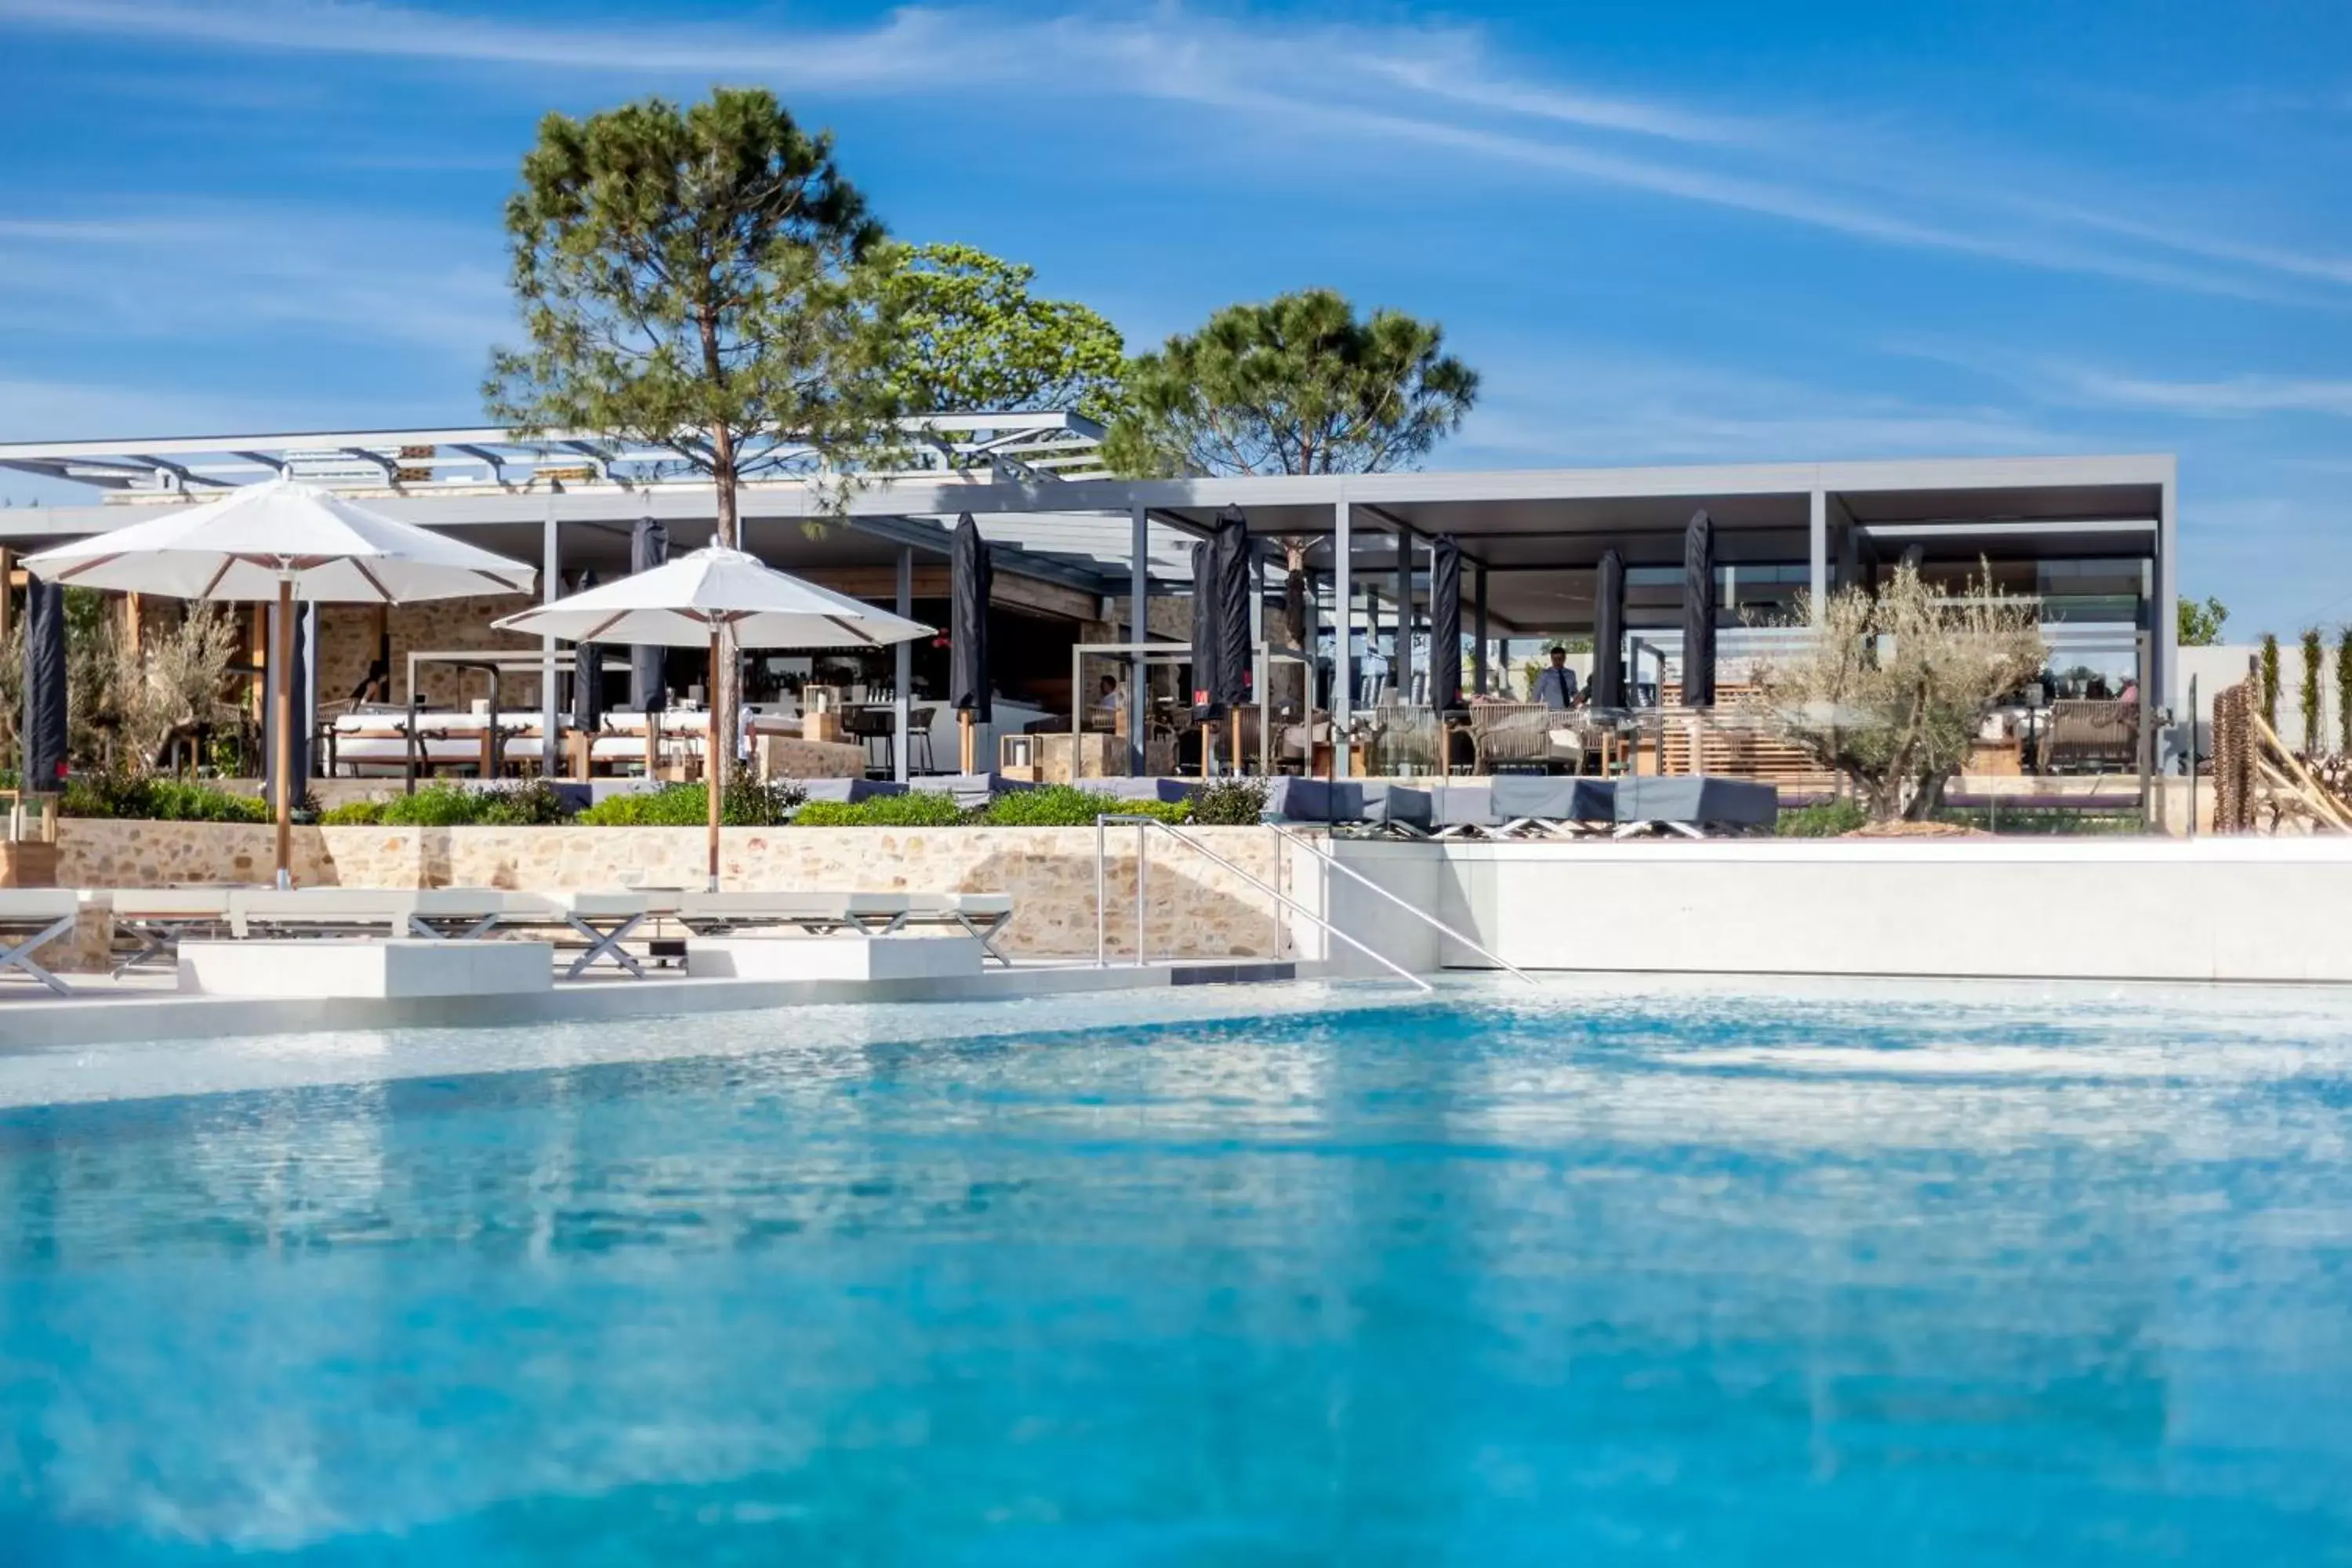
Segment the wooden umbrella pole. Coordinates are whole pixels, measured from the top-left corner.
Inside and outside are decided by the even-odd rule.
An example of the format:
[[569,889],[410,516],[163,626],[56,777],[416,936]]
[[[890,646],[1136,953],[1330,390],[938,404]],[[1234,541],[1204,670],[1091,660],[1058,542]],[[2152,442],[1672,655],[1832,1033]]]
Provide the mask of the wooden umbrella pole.
[[719,705],[720,630],[714,622],[710,637],[707,690],[710,697],[708,714],[709,724],[704,767],[707,800],[709,891],[716,893],[719,885],[721,800],[724,768],[720,749],[722,743]]
[[290,577],[281,577],[278,586],[277,634],[270,660],[275,708],[276,834],[277,885],[282,889],[290,888],[291,817],[293,747],[291,743],[292,696],[293,584]]
[[969,709],[959,710],[958,717],[959,728],[960,772],[967,777],[975,772],[975,734],[973,711]]

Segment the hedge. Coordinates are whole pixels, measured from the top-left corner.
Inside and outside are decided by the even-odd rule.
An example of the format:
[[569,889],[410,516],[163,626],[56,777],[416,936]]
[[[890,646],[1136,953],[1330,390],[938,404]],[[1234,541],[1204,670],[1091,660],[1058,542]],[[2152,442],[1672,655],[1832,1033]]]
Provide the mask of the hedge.
[[[709,797],[701,783],[679,783],[647,793],[609,795],[581,812],[575,821],[592,826],[694,826],[707,824]],[[805,798],[804,790],[786,781],[765,784],[740,777],[725,787],[720,802],[722,825],[731,826],[772,826],[782,823]]]
[[63,794],[59,808],[66,816],[173,821],[264,823],[275,820],[272,805],[259,797],[230,792],[211,784],[164,777],[126,777],[100,775],[70,779]]
[[875,826],[929,827],[962,826],[971,819],[950,794],[915,791],[901,795],[875,796],[860,802],[811,801],[800,808],[792,820],[796,826]]

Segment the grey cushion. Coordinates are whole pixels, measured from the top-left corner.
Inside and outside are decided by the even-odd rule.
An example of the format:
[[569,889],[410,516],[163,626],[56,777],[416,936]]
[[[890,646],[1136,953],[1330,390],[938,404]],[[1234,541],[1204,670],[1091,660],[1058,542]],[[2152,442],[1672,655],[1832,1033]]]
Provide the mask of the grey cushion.
[[890,781],[878,781],[861,778],[821,778],[794,781],[804,790],[806,799],[852,804],[882,795],[893,795],[906,793],[908,786]]
[[[1270,779],[1267,798],[1261,815],[1264,820],[1280,823],[1326,823],[1354,818],[1334,819],[1333,784],[1322,779],[1286,775]],[[1360,806],[1359,799],[1349,805]]]
[[1493,806],[1497,817],[1504,822],[1532,818],[1548,821],[1614,821],[1618,789],[1614,781],[1582,777],[1521,774],[1497,774],[1491,780]]
[[1352,793],[1354,810],[1346,819],[1380,824],[1391,824],[1428,831],[1433,828],[1434,817],[1433,802],[1427,789],[1378,781],[1357,783],[1333,784],[1335,803],[1345,808]]
[[953,797],[960,807],[970,810],[986,807],[997,795],[1028,790],[1037,786],[1031,782],[1009,779],[1000,773],[984,773],[925,776],[908,787],[929,793],[945,793]]
[[1493,827],[1505,819],[1496,814],[1487,779],[1470,782],[1450,782],[1432,784],[1427,792],[1432,798],[1433,822],[1436,828],[1459,827]]
[[1199,787],[1183,780],[1167,778],[1110,777],[1083,781],[1083,787],[1125,801],[1153,801],[1171,803],[1190,798]]
[[1634,775],[1617,780],[1615,820],[1622,824],[1668,822],[1701,826],[1738,827],[1770,826],[1778,820],[1778,793],[1771,784],[1709,776],[1651,777]]

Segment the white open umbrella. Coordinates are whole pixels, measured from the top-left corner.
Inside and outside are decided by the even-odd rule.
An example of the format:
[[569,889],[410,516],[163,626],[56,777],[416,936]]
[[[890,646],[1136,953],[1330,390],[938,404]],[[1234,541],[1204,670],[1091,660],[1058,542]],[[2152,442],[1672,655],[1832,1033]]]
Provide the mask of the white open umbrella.
[[[930,636],[932,628],[777,571],[748,552],[712,546],[552,603],[517,613],[494,623],[500,629],[583,642],[708,647],[710,672],[707,689],[717,698],[722,635],[731,635],[737,647],[770,648],[880,647]],[[731,731],[713,706],[706,758],[709,886],[718,886],[721,795]]]
[[[214,502],[182,508],[27,556],[23,564],[37,576],[70,585],[204,600],[276,600],[279,616],[271,666],[282,674],[290,668],[295,602],[392,604],[492,593],[529,592],[535,579],[533,569],[436,532],[373,511],[330,492],[284,479],[240,489]],[[276,697],[278,879],[282,886],[290,879],[290,808],[298,783],[291,776],[291,682],[280,678]]]
[[722,626],[731,631],[738,647],[771,648],[867,647],[889,646],[930,635],[931,628],[773,569],[748,552],[712,546],[674,558],[659,565],[497,621],[500,629],[579,641],[701,647]]

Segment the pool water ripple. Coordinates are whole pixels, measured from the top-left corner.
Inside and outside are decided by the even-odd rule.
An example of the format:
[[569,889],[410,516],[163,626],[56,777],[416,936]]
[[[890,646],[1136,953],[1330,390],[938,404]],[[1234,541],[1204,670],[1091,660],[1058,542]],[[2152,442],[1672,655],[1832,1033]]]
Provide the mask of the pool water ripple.
[[1528,999],[1482,987],[1416,1005],[1336,1005],[1056,1028],[1050,1009],[983,1037],[813,1039],[793,1014],[765,1015],[720,1055],[341,1082],[0,1110],[0,1561],[51,1564],[1286,1562],[2324,1563],[2352,1560],[2352,1006],[2302,995],[2179,1011],[2138,999],[1560,991]]

